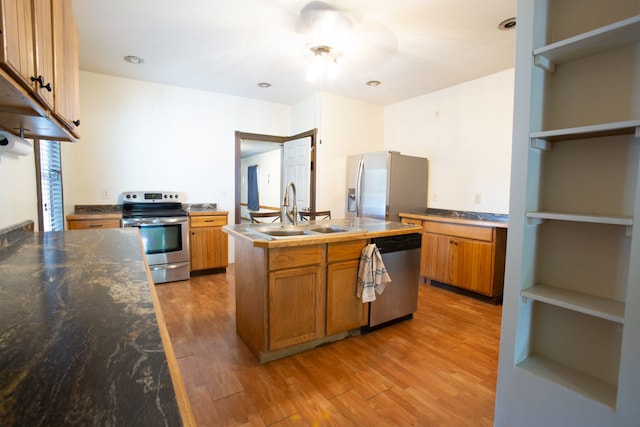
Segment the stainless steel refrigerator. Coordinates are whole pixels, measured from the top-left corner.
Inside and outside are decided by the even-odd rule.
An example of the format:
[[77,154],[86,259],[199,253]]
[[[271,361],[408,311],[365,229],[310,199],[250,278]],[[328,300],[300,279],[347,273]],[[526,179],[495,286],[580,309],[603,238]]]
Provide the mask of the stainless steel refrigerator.
[[[398,152],[382,151],[350,156],[347,163],[347,217],[367,217],[400,222],[399,212],[425,212],[427,204],[428,159],[402,155]],[[412,317],[417,308],[421,238],[421,233],[373,239],[381,254],[383,262],[391,278],[391,282],[380,295],[376,295],[376,300],[370,303],[369,311],[368,328],[375,328]]]
[[394,151],[380,151],[349,156],[347,160],[347,194],[346,213],[347,217],[365,217],[399,221],[399,212],[424,212],[427,206],[428,159],[419,157],[407,156]]

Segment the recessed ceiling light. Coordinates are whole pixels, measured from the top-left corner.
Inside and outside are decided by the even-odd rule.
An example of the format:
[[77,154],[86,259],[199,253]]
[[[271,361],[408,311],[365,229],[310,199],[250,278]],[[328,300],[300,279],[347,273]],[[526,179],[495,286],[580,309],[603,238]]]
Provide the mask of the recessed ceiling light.
[[374,87],[380,86],[382,84],[381,81],[375,80],[371,80],[366,83],[367,86]]
[[498,29],[503,30],[508,30],[515,29],[516,25],[516,18],[514,17],[510,18],[503,21],[498,24]]
[[140,57],[132,55],[129,55],[124,57],[124,60],[130,63],[135,64],[140,64],[144,63],[144,59]]
[[257,84],[260,88],[268,88],[272,86],[272,84],[267,82],[261,82]]

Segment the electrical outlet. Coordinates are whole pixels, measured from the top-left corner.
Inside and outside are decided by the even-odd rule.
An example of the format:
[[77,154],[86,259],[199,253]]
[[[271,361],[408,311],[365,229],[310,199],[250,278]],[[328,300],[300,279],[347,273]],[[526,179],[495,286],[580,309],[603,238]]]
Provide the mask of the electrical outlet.
[[102,189],[101,192],[102,199],[110,199],[111,197],[111,191],[107,189]]
[[477,204],[481,204],[482,202],[482,194],[480,193],[476,193],[474,196],[474,203]]

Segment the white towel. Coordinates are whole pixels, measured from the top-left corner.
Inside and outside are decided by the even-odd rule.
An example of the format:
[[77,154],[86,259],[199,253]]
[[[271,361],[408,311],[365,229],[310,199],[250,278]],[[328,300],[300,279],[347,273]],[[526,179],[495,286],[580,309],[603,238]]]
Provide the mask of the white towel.
[[386,282],[391,282],[391,278],[387,272],[378,249],[375,244],[369,244],[362,250],[360,260],[358,278],[357,297],[362,299],[363,303],[374,301],[376,300],[375,293],[382,294],[386,286]]

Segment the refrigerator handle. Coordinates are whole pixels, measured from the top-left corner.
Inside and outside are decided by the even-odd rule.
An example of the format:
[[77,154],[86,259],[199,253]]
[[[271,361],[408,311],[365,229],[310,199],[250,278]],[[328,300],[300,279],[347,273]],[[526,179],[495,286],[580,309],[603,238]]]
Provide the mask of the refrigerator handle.
[[364,165],[364,159],[359,159],[356,177],[356,195],[355,193],[356,201],[356,217],[360,218],[362,213],[361,211],[362,181],[363,177]]

